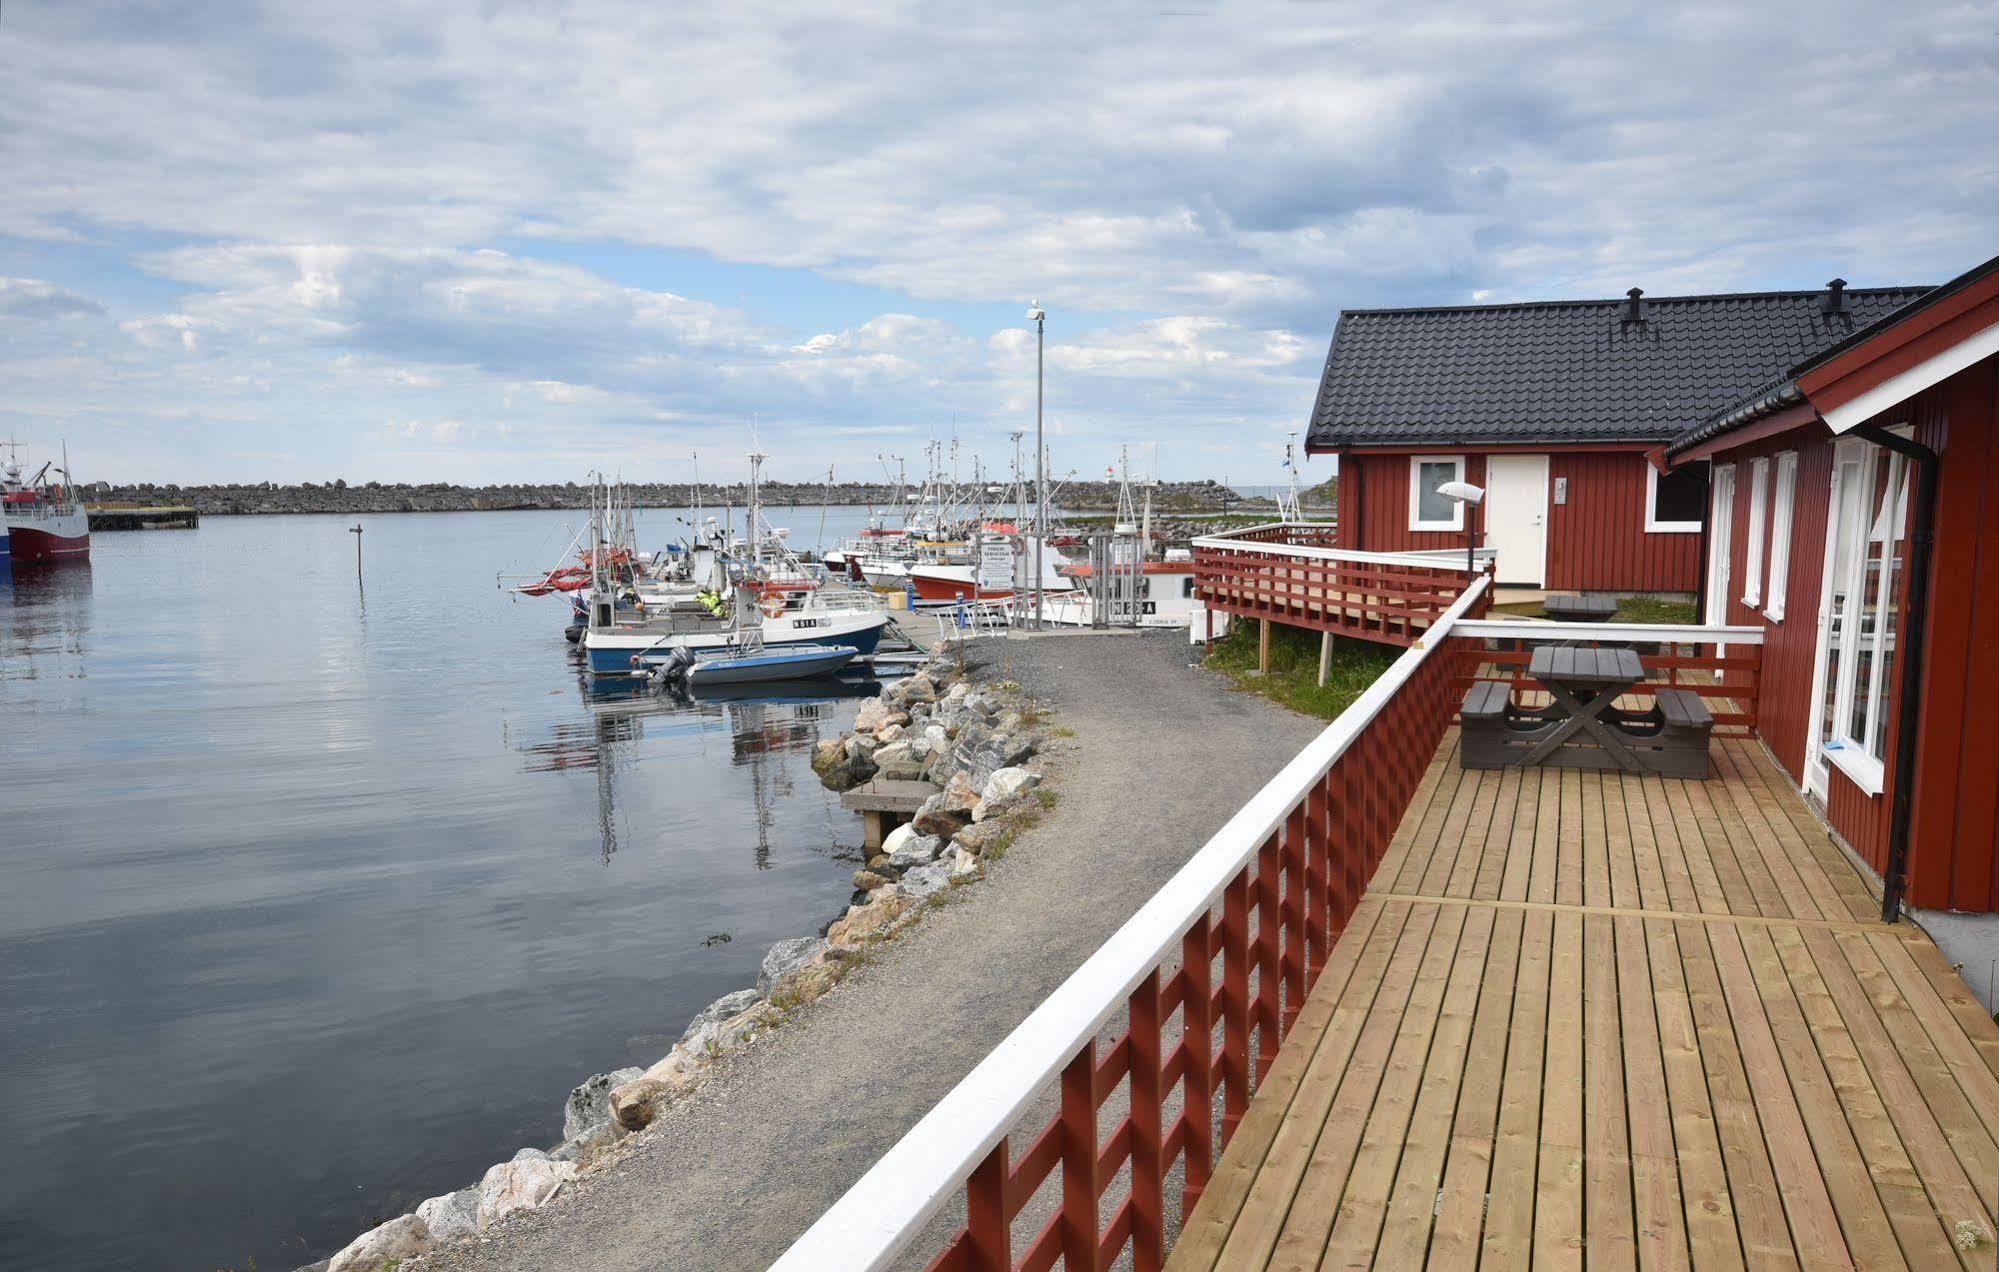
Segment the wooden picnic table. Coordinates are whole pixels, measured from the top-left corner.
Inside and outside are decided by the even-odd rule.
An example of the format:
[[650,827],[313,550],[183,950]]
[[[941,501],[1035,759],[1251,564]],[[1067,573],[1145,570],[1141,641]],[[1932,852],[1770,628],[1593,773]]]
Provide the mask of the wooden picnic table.
[[1570,646],[1542,646],[1536,649],[1529,663],[1529,675],[1546,688],[1563,717],[1555,720],[1549,731],[1519,762],[1528,765],[1540,764],[1574,734],[1586,730],[1608,756],[1627,772],[1643,772],[1646,768],[1632,752],[1628,737],[1616,724],[1614,701],[1644,679],[1645,671],[1638,654],[1629,648],[1581,648]]

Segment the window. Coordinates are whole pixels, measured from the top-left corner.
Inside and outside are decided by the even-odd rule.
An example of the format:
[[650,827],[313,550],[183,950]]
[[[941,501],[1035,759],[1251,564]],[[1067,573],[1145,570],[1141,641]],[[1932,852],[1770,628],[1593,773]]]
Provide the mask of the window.
[[1788,584],[1788,570],[1798,454],[1786,451],[1776,456],[1776,471],[1770,518],[1770,555],[1764,614],[1771,621],[1781,622],[1784,617]]
[[1702,529],[1702,515],[1708,501],[1706,465],[1693,465],[1664,475],[1647,463],[1646,532],[1697,533]]
[[1827,757],[1872,795],[1883,790],[1888,678],[1899,620],[1900,548],[1905,522],[1909,477],[1904,457],[1863,442],[1847,441],[1836,450],[1830,494],[1828,561],[1827,665],[1821,709],[1821,744]]
[[1769,462],[1767,458],[1755,458],[1751,464],[1747,540],[1745,544],[1745,584],[1741,599],[1743,604],[1753,609],[1760,604],[1765,531],[1767,516],[1766,493]]
[[1446,483],[1463,480],[1465,461],[1463,456],[1416,456],[1411,458],[1410,508],[1410,529],[1421,531],[1452,531],[1464,529],[1463,505],[1442,495],[1439,490]]

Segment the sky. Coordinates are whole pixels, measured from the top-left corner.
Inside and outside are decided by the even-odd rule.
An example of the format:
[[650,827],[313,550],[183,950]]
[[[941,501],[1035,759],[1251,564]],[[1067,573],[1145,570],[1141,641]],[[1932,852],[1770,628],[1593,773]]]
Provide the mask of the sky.
[[40,460],[65,440],[82,481],[566,481],[596,469],[654,480],[738,478],[753,447],[780,478],[876,479],[898,455],[919,471],[933,439],[1003,470],[1036,411],[1032,300],[1047,309],[1046,418],[1053,469],[1096,477],[1127,447],[1141,476],[1279,483],[1288,435],[1302,429],[1340,308],[1761,289],[1937,283],[1999,252],[1999,3],[1749,5],[1212,3],[683,5],[542,0],[0,1],[0,430]]

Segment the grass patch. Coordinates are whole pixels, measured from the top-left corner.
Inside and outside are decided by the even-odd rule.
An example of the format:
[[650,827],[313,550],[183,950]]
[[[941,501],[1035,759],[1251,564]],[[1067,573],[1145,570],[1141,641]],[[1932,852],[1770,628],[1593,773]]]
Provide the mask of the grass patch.
[[1258,675],[1258,624],[1252,620],[1237,620],[1227,635],[1213,644],[1205,665],[1229,676],[1242,689],[1265,696],[1293,710],[1329,720],[1339,715],[1395,660],[1398,650],[1370,642],[1340,638],[1335,640],[1326,686],[1317,685],[1320,634],[1279,624],[1272,625],[1269,674]]
[[1654,597],[1629,597],[1620,601],[1612,621],[1623,623],[1659,624],[1693,624],[1696,620],[1696,605],[1692,602],[1666,600]]

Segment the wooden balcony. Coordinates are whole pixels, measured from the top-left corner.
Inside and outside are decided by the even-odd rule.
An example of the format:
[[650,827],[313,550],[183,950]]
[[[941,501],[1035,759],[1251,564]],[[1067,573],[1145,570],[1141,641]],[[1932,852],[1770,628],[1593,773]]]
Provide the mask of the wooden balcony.
[[1999,1183],[1999,1031],[1929,939],[1909,925],[1884,926],[1867,886],[1753,739],[1716,742],[1716,778],[1701,782],[1547,769],[1461,772],[1451,730],[1174,1247],[1168,1267],[1892,1267],[1993,1266],[1994,1185]]
[[1333,528],[1327,524],[1283,523],[1197,539],[1193,546],[1196,594],[1211,611],[1403,646],[1411,645],[1448,609],[1466,587],[1464,554],[1374,553],[1345,551],[1333,547]]

